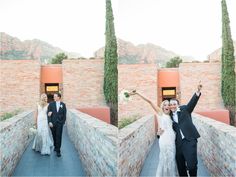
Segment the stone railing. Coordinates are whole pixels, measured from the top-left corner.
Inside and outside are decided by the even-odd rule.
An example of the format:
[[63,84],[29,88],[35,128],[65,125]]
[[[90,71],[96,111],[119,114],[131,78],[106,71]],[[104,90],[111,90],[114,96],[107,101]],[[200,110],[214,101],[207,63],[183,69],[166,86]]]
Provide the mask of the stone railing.
[[117,174],[118,168],[117,164],[118,160],[118,141],[117,137],[118,133],[118,129],[115,127],[93,117],[74,109],[68,111],[67,122],[67,128],[69,136],[79,153],[82,162],[86,172],[86,176],[116,176]]
[[212,176],[236,176],[236,128],[212,119],[193,113],[193,120],[201,136],[198,140],[198,153],[201,157]]
[[125,127],[119,131],[118,140],[119,138],[119,149],[118,176],[139,176],[140,173],[145,160],[147,155],[148,154],[155,139],[155,120],[153,115],[149,115],[144,117]]
[[34,120],[33,111],[26,111],[11,118],[0,122],[0,131],[1,153],[1,172],[0,176],[10,176],[13,172],[17,164],[31,139],[33,139],[29,135],[30,131],[29,130],[33,125],[35,121]]

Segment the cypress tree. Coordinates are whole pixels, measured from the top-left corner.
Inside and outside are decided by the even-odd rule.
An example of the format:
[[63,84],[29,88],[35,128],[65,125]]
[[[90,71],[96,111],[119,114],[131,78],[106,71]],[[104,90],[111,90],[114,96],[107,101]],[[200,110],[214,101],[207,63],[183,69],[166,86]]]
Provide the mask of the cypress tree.
[[105,47],[105,51],[104,55],[105,60],[104,65],[104,84],[103,88],[106,102],[110,109],[111,124],[118,126],[118,98],[117,94],[118,90],[118,75],[117,62],[118,58],[117,51],[117,42],[115,34],[114,24],[114,20],[112,8],[111,0],[106,0],[106,23],[105,42],[106,40]]
[[221,91],[223,100],[225,107],[229,110],[230,114],[230,123],[231,125],[235,125],[235,112],[236,106],[235,108],[236,100],[236,96],[235,98],[236,92],[236,86],[235,88],[236,82],[235,78],[236,80],[235,70],[234,72],[235,65],[234,50],[233,41],[231,37],[230,22],[227,9],[226,1],[222,0],[221,4],[222,8],[222,52],[221,59],[222,63],[221,70]]

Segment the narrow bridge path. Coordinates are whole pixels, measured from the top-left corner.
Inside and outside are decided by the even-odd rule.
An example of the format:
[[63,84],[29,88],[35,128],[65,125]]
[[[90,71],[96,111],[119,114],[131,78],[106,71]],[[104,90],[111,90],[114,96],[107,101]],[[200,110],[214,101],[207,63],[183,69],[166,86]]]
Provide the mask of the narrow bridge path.
[[13,174],[13,176],[85,176],[85,172],[77,151],[72,143],[69,139],[66,128],[64,128],[63,131],[62,143],[61,152],[62,156],[61,157],[57,157],[55,152],[52,149],[51,155],[42,155],[39,153],[32,150],[32,141],[29,145],[26,150],[23,154]]
[[[144,163],[140,176],[154,176],[156,175],[157,165],[158,167],[159,150],[158,139],[156,139]],[[211,176],[208,171],[206,167],[204,165],[200,157],[198,157],[198,176]]]

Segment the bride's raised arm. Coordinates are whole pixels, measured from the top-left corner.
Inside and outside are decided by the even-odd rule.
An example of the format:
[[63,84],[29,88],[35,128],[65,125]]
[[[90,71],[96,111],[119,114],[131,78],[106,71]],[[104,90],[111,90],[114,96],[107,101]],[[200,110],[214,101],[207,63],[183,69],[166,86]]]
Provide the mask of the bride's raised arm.
[[[129,95],[137,95],[142,98],[142,99],[150,104],[157,114],[162,114],[163,112],[161,108],[157,106],[150,100],[144,96],[134,90],[134,92],[133,90],[130,94],[129,92]],[[159,137],[164,131],[160,126],[159,119],[157,118],[158,125],[158,129],[157,136]]]
[[154,104],[153,102],[144,96],[139,93],[135,91],[131,91],[133,92],[129,93],[129,95],[137,95],[142,98],[142,99],[150,104],[155,111],[155,112],[159,114],[162,113],[162,109]]

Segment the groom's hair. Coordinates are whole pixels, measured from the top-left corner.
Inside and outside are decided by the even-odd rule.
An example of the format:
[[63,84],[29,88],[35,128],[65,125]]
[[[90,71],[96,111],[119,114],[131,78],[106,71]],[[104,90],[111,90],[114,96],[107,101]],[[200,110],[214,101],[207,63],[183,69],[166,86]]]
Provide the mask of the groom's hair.
[[179,100],[175,98],[171,98],[170,101],[170,102],[175,101],[176,101],[179,106]]
[[58,97],[61,98],[61,94],[59,93],[54,93],[57,94]]

